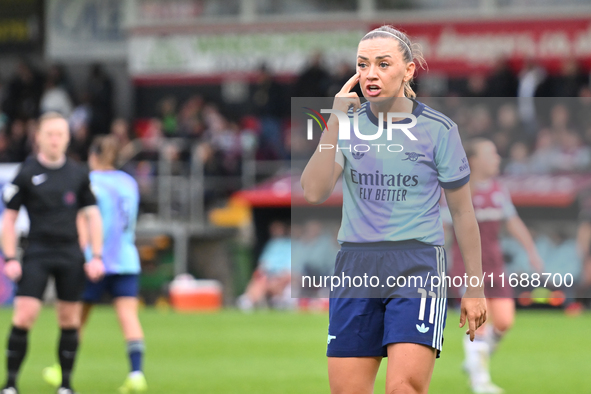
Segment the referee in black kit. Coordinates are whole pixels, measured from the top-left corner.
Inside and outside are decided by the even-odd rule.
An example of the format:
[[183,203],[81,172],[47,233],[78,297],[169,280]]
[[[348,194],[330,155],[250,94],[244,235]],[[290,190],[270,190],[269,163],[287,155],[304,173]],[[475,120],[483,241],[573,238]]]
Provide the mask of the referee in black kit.
[[[88,172],[85,168],[68,159],[65,154],[69,141],[69,128],[66,119],[58,113],[48,113],[41,116],[36,134],[37,155],[27,159],[12,183],[6,186],[3,192],[3,199],[6,205],[2,223],[2,246],[6,262],[4,270],[6,275],[18,283],[10,334],[7,349],[7,383],[1,394],[17,394],[16,381],[19,370],[27,351],[27,337],[42,307],[42,298],[49,276],[54,276],[58,301],[56,306],[58,321],[61,331],[59,342],[58,356],[62,371],[62,384],[57,394],[73,394],[70,380],[78,345],[78,330],[80,325],[81,307],[80,301],[85,281],[84,274],[94,281],[100,279],[104,271],[101,254],[102,246],[102,224],[95,198],[91,190]],[[17,243],[15,224],[19,209],[24,204],[30,219],[30,229],[21,265],[16,257]],[[92,260],[85,263],[78,239],[77,224],[78,219],[87,221],[93,255]]]

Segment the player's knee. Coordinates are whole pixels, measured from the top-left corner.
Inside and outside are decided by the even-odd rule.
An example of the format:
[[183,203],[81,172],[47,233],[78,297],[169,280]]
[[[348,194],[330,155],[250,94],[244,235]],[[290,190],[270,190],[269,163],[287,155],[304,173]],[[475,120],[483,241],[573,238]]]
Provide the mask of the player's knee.
[[12,321],[13,325],[20,328],[29,330],[30,329],[31,329],[36,319],[36,315],[32,313],[20,312],[22,313],[16,313],[13,317]]
[[80,314],[70,313],[60,313],[58,319],[58,323],[61,328],[79,328],[80,326],[81,319],[79,315]]
[[387,394],[422,394],[427,393],[428,387],[429,386],[417,381],[413,381],[409,379],[405,379],[396,381],[396,383],[388,384],[386,391]]
[[505,333],[512,328],[513,323],[513,319],[507,319],[505,320],[500,320],[494,323],[494,327],[495,331],[499,332],[504,334]]
[[25,329],[31,329],[35,322],[39,311],[35,308],[21,307],[20,308],[16,308],[13,317],[12,321],[14,326]]
[[346,385],[331,385],[330,390],[331,394],[371,394],[375,391],[373,385],[368,385],[368,387],[363,387]]

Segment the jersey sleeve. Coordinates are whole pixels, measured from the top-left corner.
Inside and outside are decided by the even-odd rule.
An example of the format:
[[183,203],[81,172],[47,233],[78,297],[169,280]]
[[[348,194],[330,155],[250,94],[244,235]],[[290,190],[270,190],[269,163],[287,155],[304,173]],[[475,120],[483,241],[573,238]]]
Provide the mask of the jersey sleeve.
[[82,184],[79,193],[79,199],[78,197],[79,204],[79,208],[83,208],[89,206],[96,205],[97,201],[95,196],[91,188],[91,184],[90,179],[88,173],[85,173],[84,175]]
[[18,211],[24,203],[27,190],[26,191],[27,184],[26,180],[26,176],[21,170],[11,183],[5,185],[3,189],[2,195],[4,204],[5,204],[6,208]]
[[448,189],[457,188],[466,184],[469,180],[470,171],[467,158],[461,142],[457,126],[454,124],[451,129],[445,131],[437,143],[435,157],[435,162],[437,169],[439,182],[442,187]]

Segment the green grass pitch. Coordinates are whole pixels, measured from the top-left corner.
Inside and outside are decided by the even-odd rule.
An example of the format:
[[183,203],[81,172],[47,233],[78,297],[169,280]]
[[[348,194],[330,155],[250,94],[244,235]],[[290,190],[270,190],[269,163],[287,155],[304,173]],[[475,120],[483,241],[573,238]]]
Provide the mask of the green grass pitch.
[[[147,337],[147,354],[145,368],[150,393],[182,394],[188,393],[328,393],[328,386],[325,357],[327,314],[313,314],[264,312],[244,314],[233,310],[214,314],[184,315],[147,308],[140,313]],[[591,313],[570,319],[559,312],[518,312],[516,325],[492,360],[493,380],[509,393],[591,393],[591,343]],[[116,393],[126,375],[128,366],[124,345],[112,308],[102,307],[96,310],[84,335],[73,383],[80,394]],[[55,392],[41,380],[41,369],[55,362],[57,332],[55,316],[51,309],[44,310],[30,338],[28,358],[21,373],[20,386],[22,394],[49,394]],[[462,360],[461,333],[456,312],[448,316],[442,359],[437,360],[430,393],[469,393],[465,377],[459,368]],[[0,341],[4,344],[9,325],[11,310],[3,307],[0,311]],[[383,367],[376,383],[376,393],[384,393],[385,377]],[[4,360],[2,356],[0,363],[4,372]]]

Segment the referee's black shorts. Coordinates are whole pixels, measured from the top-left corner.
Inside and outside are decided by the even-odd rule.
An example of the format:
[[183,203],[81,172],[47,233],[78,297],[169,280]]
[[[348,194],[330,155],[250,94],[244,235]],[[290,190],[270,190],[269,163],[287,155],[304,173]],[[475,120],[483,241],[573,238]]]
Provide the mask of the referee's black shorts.
[[83,293],[85,281],[84,265],[85,259],[78,242],[62,243],[51,243],[35,241],[28,241],[24,253],[22,265],[22,276],[17,285],[16,296],[27,296],[42,299],[49,277],[54,276],[58,300],[74,302],[80,301]]

